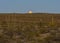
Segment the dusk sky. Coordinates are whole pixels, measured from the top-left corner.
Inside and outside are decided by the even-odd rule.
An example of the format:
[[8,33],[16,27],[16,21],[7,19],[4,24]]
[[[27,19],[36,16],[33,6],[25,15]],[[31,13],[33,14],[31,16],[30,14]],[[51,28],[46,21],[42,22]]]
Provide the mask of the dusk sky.
[[0,13],[9,13],[7,12],[11,13],[15,13],[19,12],[20,13],[24,13],[30,10],[32,10],[34,12],[38,12],[42,13],[40,12],[47,13],[60,13],[60,0],[0,0]]

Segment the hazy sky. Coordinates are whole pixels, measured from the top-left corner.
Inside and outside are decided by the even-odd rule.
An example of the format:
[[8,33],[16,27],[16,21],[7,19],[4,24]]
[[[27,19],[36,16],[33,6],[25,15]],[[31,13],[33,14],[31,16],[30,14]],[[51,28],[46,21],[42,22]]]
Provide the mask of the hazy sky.
[[30,10],[32,10],[34,12],[43,12],[56,13],[60,13],[60,0],[0,0],[0,10],[1,14],[3,12],[14,12],[12,13],[18,12],[23,13],[21,12],[26,12]]

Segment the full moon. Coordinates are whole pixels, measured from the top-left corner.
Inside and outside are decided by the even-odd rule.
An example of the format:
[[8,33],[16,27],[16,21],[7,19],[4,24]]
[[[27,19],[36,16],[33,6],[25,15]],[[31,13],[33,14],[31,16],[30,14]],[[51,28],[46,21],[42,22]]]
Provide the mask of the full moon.
[[32,13],[32,11],[27,12],[30,13]]

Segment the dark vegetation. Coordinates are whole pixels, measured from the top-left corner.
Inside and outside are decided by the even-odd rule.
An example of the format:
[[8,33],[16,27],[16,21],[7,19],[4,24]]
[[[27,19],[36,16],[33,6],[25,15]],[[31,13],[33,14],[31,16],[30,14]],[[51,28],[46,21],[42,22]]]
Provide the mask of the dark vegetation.
[[0,43],[60,43],[60,15],[58,14],[45,14],[41,13],[29,14],[19,14],[13,13],[15,14],[10,13],[12,14],[0,14]]

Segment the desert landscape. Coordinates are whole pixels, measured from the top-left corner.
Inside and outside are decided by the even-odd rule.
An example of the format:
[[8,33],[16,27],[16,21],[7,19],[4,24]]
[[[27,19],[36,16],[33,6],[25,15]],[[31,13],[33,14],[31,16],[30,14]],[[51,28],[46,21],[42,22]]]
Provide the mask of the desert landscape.
[[60,43],[60,14],[56,14],[44,13],[31,13],[33,14],[26,13],[22,14],[18,13],[0,13],[0,43]]

